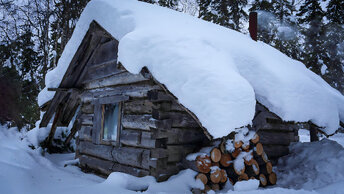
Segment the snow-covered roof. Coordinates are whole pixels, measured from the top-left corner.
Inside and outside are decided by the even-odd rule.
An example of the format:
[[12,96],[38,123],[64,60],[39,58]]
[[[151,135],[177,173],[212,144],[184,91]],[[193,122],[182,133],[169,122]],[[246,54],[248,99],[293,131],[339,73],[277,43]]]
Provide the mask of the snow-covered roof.
[[250,124],[254,116],[256,99],[286,121],[293,121],[302,122],[311,121],[319,126],[324,127],[324,132],[331,134],[338,128],[340,119],[344,120],[344,98],[339,92],[328,85],[325,81],[305,67],[302,63],[288,57],[269,45],[251,40],[249,36],[169,9],[133,0],[92,0],[83,11],[75,30],[62,55],[56,68],[48,73],[46,77],[46,87],[39,95],[38,101],[40,105],[51,99],[55,93],[46,91],[50,87],[58,87],[91,22],[95,20],[115,38],[119,41],[118,59],[130,73],[139,73],[142,67],[146,66],[157,80],[162,83],[178,98],[181,103],[195,114],[204,126],[214,138],[226,135],[237,128]]

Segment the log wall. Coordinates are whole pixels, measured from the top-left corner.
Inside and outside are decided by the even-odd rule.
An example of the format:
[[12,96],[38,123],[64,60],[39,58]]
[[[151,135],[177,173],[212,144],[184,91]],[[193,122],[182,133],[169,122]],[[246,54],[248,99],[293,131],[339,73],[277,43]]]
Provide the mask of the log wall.
[[[78,118],[81,124],[79,132],[79,140],[77,146],[77,156],[80,160],[80,164],[83,169],[88,170],[107,175],[114,171],[119,171],[138,176],[152,175],[156,177],[158,181],[166,180],[170,176],[177,173],[183,168],[181,163],[183,158],[188,154],[194,152],[208,142],[206,137],[203,131],[190,115],[178,104],[175,98],[163,90],[163,88],[155,81],[147,70],[143,70],[140,74],[136,75],[127,72],[121,65],[116,63],[116,58],[106,57],[100,57],[100,55],[107,55],[106,52],[96,51],[99,55],[95,54],[94,59],[90,58],[90,64],[84,77],[83,84],[83,89],[81,95],[81,112]],[[121,129],[119,135],[119,144],[99,141],[100,135],[100,127],[96,125],[100,112],[94,104],[100,100],[113,96],[125,96],[128,98],[122,102],[122,108]],[[98,46],[99,49],[115,45],[107,42],[107,46]]]
[[291,142],[295,142],[299,141],[298,132],[298,128],[299,128],[297,124],[292,122],[285,122],[279,117],[273,113],[272,113],[265,107],[259,103],[257,103],[256,108],[256,113],[253,122],[253,127],[257,132],[260,137],[260,142],[262,143],[264,150],[268,156],[271,161],[276,164],[278,158],[289,154],[289,146]]

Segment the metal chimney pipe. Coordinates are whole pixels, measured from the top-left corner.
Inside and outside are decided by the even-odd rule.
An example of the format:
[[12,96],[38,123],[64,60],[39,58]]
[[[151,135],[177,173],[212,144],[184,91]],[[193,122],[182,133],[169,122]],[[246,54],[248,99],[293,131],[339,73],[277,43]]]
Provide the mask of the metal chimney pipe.
[[257,34],[258,30],[257,27],[258,29],[257,18],[257,12],[250,12],[249,17],[249,29],[250,35],[253,40],[257,41]]

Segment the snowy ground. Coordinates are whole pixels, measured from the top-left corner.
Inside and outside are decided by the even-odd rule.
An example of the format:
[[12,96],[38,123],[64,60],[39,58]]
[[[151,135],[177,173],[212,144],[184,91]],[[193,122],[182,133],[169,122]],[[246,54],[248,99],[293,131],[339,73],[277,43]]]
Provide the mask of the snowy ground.
[[[85,174],[77,167],[73,165],[77,162],[73,158],[74,154],[57,154],[41,156],[42,151],[38,149],[33,150],[27,146],[31,144],[28,139],[26,132],[18,133],[15,128],[9,129],[0,126],[0,193],[7,194],[34,194],[45,193],[56,194],[81,193],[85,194],[100,193],[104,194],[111,193],[132,193],[145,190],[144,193],[188,193],[191,187],[200,187],[200,182],[194,181],[193,177],[197,174],[190,170],[183,171],[176,176],[170,178],[167,182],[161,183],[156,183],[152,177],[137,178],[132,176],[120,173],[113,173],[106,179],[90,174]],[[219,192],[222,193],[231,193],[268,194],[283,193],[287,194],[294,193],[301,194],[314,193],[343,193],[342,189],[344,186],[344,150],[343,146],[344,140],[344,134],[339,134],[329,139],[324,139],[319,142],[313,143],[306,142],[302,143],[297,143],[291,146],[292,153],[288,156],[281,159],[275,169],[278,175],[279,180],[277,186],[247,191],[233,191],[233,187],[228,187],[229,190]],[[310,138],[305,131],[300,131],[300,139],[304,141]]]

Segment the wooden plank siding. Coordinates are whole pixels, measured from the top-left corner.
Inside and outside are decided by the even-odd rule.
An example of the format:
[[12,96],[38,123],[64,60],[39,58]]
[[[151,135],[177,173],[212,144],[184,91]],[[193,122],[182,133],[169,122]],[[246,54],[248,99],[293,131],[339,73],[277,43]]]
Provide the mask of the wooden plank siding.
[[262,144],[266,153],[273,163],[277,163],[278,158],[289,154],[289,150],[288,148],[291,142],[296,142],[299,140],[297,131],[299,127],[296,123],[283,121],[282,119],[275,114],[271,112],[265,107],[261,104],[257,102],[256,109],[256,114],[253,121],[253,129],[255,129],[260,137],[260,141]]

